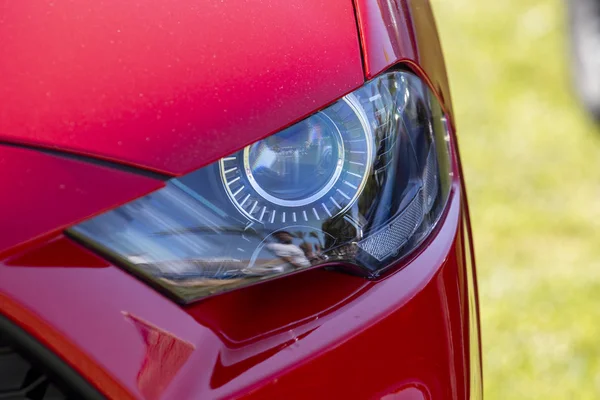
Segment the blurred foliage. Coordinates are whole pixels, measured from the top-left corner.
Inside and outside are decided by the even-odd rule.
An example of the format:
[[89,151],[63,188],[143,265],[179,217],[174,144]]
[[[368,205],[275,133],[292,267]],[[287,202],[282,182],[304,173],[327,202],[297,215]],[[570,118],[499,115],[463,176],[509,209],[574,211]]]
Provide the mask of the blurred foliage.
[[568,64],[565,5],[560,0],[432,0],[446,58],[473,220],[479,280],[483,336],[485,399],[600,399],[600,200],[600,132],[580,108],[572,93]]

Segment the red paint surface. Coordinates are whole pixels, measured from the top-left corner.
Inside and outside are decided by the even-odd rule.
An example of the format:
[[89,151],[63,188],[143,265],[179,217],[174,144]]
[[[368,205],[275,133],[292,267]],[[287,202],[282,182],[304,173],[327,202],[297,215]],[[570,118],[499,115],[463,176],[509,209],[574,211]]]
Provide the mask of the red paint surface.
[[446,111],[452,116],[452,106],[445,65],[434,17],[429,0],[354,0],[356,5],[359,29],[361,34],[361,43],[364,55],[365,73],[369,80],[396,63],[402,62],[408,65],[423,78],[428,80],[438,95]]
[[0,140],[25,142],[48,147],[56,147],[116,160],[171,174],[181,174],[200,167],[278,130],[360,86],[364,80],[352,0],[323,1],[317,0],[267,0],[247,2],[231,1],[149,0],[138,2],[117,0],[27,1],[0,0],[0,98],[5,100],[0,103]]
[[146,355],[137,376],[137,385],[144,398],[153,400],[161,398],[163,392],[194,350],[194,346],[189,343],[182,340],[170,333],[134,315],[128,313],[124,313],[125,317],[129,319],[135,326],[143,340],[146,346]]
[[365,73],[368,78],[372,78],[402,59],[417,60],[418,55],[410,18],[403,1],[399,2],[384,0],[355,0],[357,15],[361,38],[361,43],[365,58]]
[[48,238],[43,238],[42,242],[38,244],[31,244],[24,253],[18,253],[3,260],[3,264],[7,266],[30,267],[80,267],[84,265],[88,268],[102,268],[110,266],[107,261],[99,257],[94,258],[90,257],[87,251],[81,247],[75,246],[63,234],[50,234]]
[[445,220],[436,236],[406,267],[376,282],[335,272],[316,270],[223,295],[184,309],[178,306],[116,267],[97,268],[96,256],[64,238],[78,255],[79,266],[43,266],[43,258],[35,266],[19,267],[14,263],[0,265],[0,294],[20,308],[4,310],[13,320],[22,321],[24,313],[35,315],[39,322],[24,324],[34,335],[73,365],[102,390],[117,389],[96,377],[111,376],[122,392],[141,398],[149,398],[142,375],[164,368],[164,358],[149,350],[148,340],[127,315],[132,315],[172,341],[182,344],[187,356],[176,358],[166,376],[170,377],[161,389],[164,399],[213,398],[244,395],[249,398],[303,398],[316,393],[322,398],[359,398],[416,392],[407,388],[415,388],[433,398],[465,398],[468,388],[468,308],[464,275],[465,262],[462,235],[459,190],[457,185]]
[[140,176],[86,163],[40,153],[36,151],[0,145],[0,187],[2,191],[0,198],[0,255],[17,245],[27,242],[46,235],[60,232],[65,228],[75,223],[134,199],[163,186],[163,182]]

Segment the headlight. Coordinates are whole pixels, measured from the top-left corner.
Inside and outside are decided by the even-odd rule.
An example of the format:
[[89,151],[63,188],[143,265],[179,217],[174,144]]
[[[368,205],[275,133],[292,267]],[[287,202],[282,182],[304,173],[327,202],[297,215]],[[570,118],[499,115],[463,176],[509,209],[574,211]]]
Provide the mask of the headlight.
[[160,190],[69,229],[70,234],[132,272],[163,288],[178,301],[186,303],[210,295],[319,265],[339,266],[368,277],[376,276],[393,262],[407,255],[429,234],[440,217],[448,197],[451,184],[451,173],[446,121],[437,100],[414,74],[392,71],[377,78],[328,107],[284,130],[181,178],[172,179]]

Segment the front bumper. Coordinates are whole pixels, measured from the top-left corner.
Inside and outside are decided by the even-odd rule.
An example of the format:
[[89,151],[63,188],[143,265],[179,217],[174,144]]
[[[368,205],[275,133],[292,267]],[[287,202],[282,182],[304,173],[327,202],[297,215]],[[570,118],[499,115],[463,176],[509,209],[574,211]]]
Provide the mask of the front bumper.
[[377,281],[371,281],[331,271],[315,270],[223,295],[183,308],[178,306],[128,274],[61,235],[49,239],[5,260],[0,268],[0,310],[63,359],[109,398],[183,399],[237,397],[252,398],[379,398],[467,399],[480,396],[480,365],[476,297],[463,196],[459,184],[455,183],[446,214],[437,231],[405,267]]

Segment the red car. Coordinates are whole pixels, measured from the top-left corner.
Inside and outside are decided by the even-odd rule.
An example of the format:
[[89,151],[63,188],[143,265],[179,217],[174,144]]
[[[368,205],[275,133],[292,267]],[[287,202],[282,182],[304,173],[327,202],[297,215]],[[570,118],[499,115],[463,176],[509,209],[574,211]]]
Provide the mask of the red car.
[[477,294],[468,209],[454,129],[455,125],[443,58],[430,6],[427,0],[259,0],[255,1],[149,0],[142,2],[111,0],[1,1],[0,18],[0,260],[0,397],[39,399],[71,398],[156,399],[260,398],[287,399],[481,399],[481,367]]

